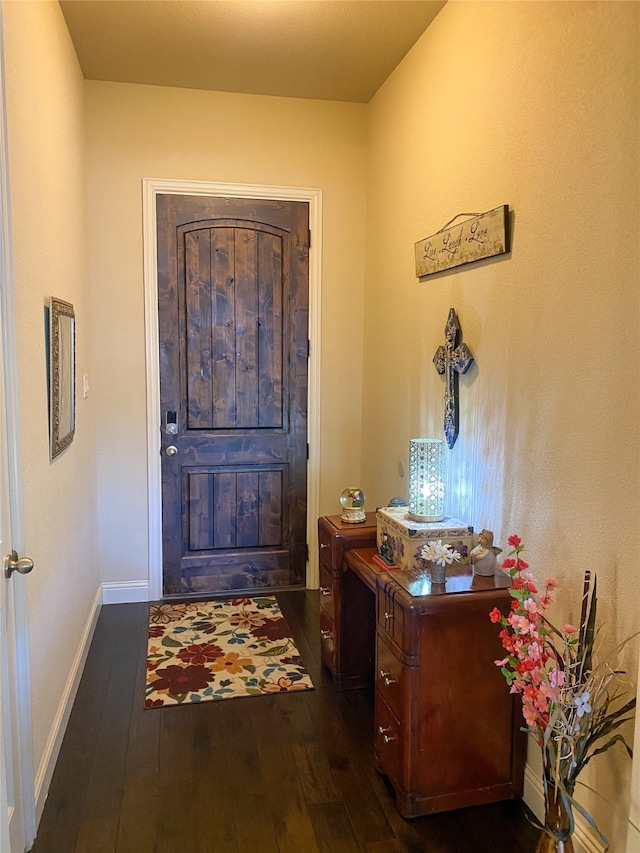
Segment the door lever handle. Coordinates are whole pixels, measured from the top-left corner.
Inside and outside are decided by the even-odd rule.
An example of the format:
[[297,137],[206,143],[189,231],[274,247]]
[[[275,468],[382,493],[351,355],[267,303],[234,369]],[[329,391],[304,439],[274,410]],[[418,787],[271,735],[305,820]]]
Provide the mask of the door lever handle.
[[16,551],[12,549],[11,553],[6,555],[4,559],[4,573],[6,578],[10,578],[13,572],[16,571],[21,574],[27,574],[33,569],[34,565],[33,561],[28,557],[19,558]]

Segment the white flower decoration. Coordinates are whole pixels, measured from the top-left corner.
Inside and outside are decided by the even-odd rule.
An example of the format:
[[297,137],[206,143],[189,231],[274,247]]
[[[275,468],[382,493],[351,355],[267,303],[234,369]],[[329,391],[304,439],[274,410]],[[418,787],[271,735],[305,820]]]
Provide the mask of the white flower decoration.
[[590,697],[590,691],[585,691],[574,698],[575,705],[577,709],[577,715],[579,719],[586,713],[591,713],[592,708],[588,701]]
[[431,561],[441,566],[452,563],[461,559],[461,554],[455,550],[448,544],[443,544],[441,539],[424,545],[422,549],[422,555],[424,559]]

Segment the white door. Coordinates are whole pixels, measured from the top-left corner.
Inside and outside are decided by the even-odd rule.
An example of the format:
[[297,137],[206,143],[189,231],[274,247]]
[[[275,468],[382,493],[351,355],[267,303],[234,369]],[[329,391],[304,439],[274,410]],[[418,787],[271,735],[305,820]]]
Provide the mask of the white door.
[[[16,694],[16,638],[19,633],[16,624],[15,580],[6,578],[3,565],[0,582],[0,731],[3,735],[0,740],[0,853],[23,853],[27,848],[23,805],[19,717],[18,698]],[[4,387],[0,392],[0,563],[4,563],[3,556],[11,551],[10,519],[6,431]]]
[[20,853],[31,848],[35,835],[35,815],[27,622],[26,577],[21,573],[29,570],[29,562],[24,560],[11,565],[12,551],[21,549],[23,545],[16,358],[15,353],[13,286],[7,153],[2,8],[0,3],[0,853]]

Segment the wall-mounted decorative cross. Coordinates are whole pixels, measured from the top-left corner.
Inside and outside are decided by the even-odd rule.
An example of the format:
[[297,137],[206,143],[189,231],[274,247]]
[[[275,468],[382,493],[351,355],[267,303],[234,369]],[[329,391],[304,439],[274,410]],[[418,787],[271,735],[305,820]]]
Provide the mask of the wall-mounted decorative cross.
[[474,359],[465,343],[458,343],[461,334],[461,328],[455,310],[451,307],[445,329],[445,346],[439,346],[434,356],[433,361],[437,370],[440,375],[445,374],[445,391],[444,432],[448,447],[453,448],[458,435],[459,427],[458,376],[467,372]]

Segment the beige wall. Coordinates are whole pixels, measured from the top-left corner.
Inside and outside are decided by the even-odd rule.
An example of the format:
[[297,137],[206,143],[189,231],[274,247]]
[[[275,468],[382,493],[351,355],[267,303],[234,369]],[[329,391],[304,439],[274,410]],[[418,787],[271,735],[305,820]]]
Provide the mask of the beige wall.
[[160,178],[315,188],[323,190],[322,377],[321,512],[335,511],[340,490],[360,477],[360,440],[363,309],[366,147],[365,107],[361,105],[195,91],[112,83],[86,82],[86,101],[89,189],[89,217],[94,323],[94,388],[96,393],[101,573],[104,581],[145,580],[148,574],[145,385],[142,237],[142,178]]
[[17,326],[21,435],[26,549],[36,565],[28,580],[35,768],[39,772],[70,671],[100,583],[97,556],[96,487],[96,453],[92,397],[77,396],[76,436],[71,446],[53,462],[49,461],[47,377],[45,343],[45,306],[52,295],[74,304],[77,326],[77,374],[92,373],[92,342],[87,243],[86,195],[84,155],[83,81],[58,3],[4,3],[5,56]]
[[[398,473],[398,460],[406,462],[409,437],[442,435],[443,384],[432,363],[451,306],[455,308],[476,364],[461,381],[461,433],[450,457],[450,511],[479,528],[490,527],[503,547],[511,532],[523,536],[534,572],[557,575],[561,587],[554,612],[557,621],[577,620],[584,567],[598,570],[601,615],[608,645],[638,627],[639,466],[638,298],[639,292],[639,8],[637,3],[450,2],[370,104],[362,486],[375,504],[408,490]],[[414,277],[413,243],[436,231],[457,213],[487,210],[507,202],[514,213],[512,254],[420,280]],[[624,850],[631,764],[619,749],[594,760],[584,778],[603,798],[579,789],[576,796],[590,808],[617,851]]]

